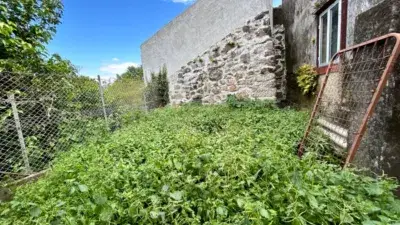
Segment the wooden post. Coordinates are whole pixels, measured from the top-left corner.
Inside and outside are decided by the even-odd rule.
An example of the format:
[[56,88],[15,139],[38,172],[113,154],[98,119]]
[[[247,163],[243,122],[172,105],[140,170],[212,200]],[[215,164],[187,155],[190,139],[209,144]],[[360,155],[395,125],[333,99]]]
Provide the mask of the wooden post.
[[12,111],[14,118],[15,123],[18,135],[20,145],[21,149],[21,152],[24,163],[26,173],[31,173],[31,168],[29,162],[29,160],[26,147],[22,130],[19,116],[17,106],[15,99],[15,95],[13,94],[8,94],[8,100],[12,107]]

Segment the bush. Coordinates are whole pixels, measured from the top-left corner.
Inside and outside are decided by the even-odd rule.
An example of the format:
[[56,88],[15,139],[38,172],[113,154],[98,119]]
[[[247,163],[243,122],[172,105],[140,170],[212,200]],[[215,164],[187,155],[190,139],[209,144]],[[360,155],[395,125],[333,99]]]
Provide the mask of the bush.
[[250,107],[246,110],[222,106],[186,106],[178,108],[168,108],[157,110],[139,119],[132,125],[116,132],[111,136],[102,137],[85,145],[79,145],[59,158],[47,176],[35,183],[18,188],[14,200],[0,206],[0,224],[199,224],[394,224],[400,220],[400,204],[392,192],[397,186],[395,181],[385,178],[375,179],[357,174],[355,170],[341,168],[335,165],[320,162],[314,154],[308,152],[301,161],[292,152],[294,147],[302,136],[308,115],[302,112],[272,109],[262,111]]
[[297,79],[298,86],[301,88],[303,95],[310,95],[308,94],[314,95],[318,84],[318,75],[313,66],[304,64],[306,65],[303,65],[296,71]]
[[152,109],[166,106],[169,102],[169,87],[167,71],[166,67],[164,66],[159,72],[157,75],[154,73],[151,74],[151,81],[147,84],[146,91],[146,103],[148,108]]

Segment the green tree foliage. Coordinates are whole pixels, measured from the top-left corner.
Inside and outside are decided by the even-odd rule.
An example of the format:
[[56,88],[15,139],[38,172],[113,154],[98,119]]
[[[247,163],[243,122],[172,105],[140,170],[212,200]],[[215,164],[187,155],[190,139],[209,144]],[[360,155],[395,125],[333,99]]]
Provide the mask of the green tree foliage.
[[154,108],[163,107],[169,104],[169,92],[168,73],[166,67],[167,66],[163,66],[158,73],[159,74],[152,73],[151,76],[151,81],[147,84],[146,91],[146,102],[149,108]]
[[[11,92],[16,93],[16,99],[24,98],[30,100],[30,104],[17,104],[22,118],[33,118],[38,122],[30,126],[26,125],[23,130],[32,165],[36,165],[34,161],[47,162],[55,157],[55,152],[61,150],[60,141],[69,133],[62,130],[68,130],[68,124],[81,120],[85,116],[97,117],[101,115],[98,111],[101,106],[99,99],[98,85],[96,81],[89,78],[78,76],[78,70],[69,60],[63,59],[59,54],[48,55],[45,47],[55,34],[57,26],[61,23],[63,8],[61,0],[8,0],[0,2],[0,99],[7,99],[7,93]],[[19,150],[16,133],[8,129],[0,129],[0,135],[1,155],[3,155],[2,162],[7,162],[6,171],[20,172],[20,164],[18,160]],[[0,117],[3,122],[12,118],[8,104],[0,106]],[[44,169],[41,165],[34,169],[34,171]]]
[[51,171],[36,183],[18,188],[13,201],[0,204],[0,224],[8,225],[37,224],[197,224],[224,224],[315,225],[356,224],[394,225],[400,221],[400,202],[392,192],[397,186],[396,181],[383,177],[376,178],[367,177],[352,169],[343,169],[336,165],[319,161],[315,154],[307,153],[301,161],[293,152],[298,140],[302,137],[308,114],[294,110],[256,107],[239,108],[221,105],[217,106],[184,106],[177,108],[165,108],[140,117],[131,125],[110,135],[95,135],[88,144],[78,145],[58,159]]
[[133,66],[129,66],[127,69],[127,71],[120,75],[117,75],[118,80],[125,79],[133,79],[142,80],[143,78],[143,70],[142,66],[137,66],[139,67]]
[[45,64],[43,57],[46,53],[45,45],[49,42],[55,33],[57,25],[61,23],[61,19],[63,7],[61,0],[9,0],[0,2],[0,70],[20,70],[36,72],[38,65]]

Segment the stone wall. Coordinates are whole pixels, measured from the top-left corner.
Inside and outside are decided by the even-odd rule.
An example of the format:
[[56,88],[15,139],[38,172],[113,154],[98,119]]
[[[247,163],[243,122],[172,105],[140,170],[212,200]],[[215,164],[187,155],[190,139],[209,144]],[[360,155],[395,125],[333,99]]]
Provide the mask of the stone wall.
[[197,0],[194,4],[168,24],[161,29],[152,37],[142,44],[141,49],[142,64],[144,69],[145,81],[149,81],[151,72],[156,72],[165,64],[170,76],[178,70],[183,65],[203,52],[210,46],[220,40],[228,34],[234,29],[245,23],[247,19],[252,17],[263,11],[272,11],[272,0]]
[[284,99],[286,94],[285,65],[284,29],[282,25],[278,26],[272,32],[270,21],[270,15],[268,11],[262,13],[235,30],[220,41],[213,45],[206,51],[196,57],[180,69],[177,73],[170,76],[170,98],[172,104],[179,104],[189,102],[200,102],[205,104],[222,103],[230,94],[234,94],[240,97],[265,100],[280,100]]

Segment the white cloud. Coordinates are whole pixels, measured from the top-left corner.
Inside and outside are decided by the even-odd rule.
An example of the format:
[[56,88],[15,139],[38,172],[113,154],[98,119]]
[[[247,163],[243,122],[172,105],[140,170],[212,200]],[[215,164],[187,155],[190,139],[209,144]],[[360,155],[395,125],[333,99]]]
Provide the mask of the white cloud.
[[138,63],[130,62],[125,62],[123,63],[117,63],[105,65],[101,67],[100,66],[100,71],[109,74],[119,74],[124,73],[129,66],[134,66],[136,67],[140,65]]
[[175,3],[177,3],[190,4],[196,1],[194,0],[169,0]]
[[117,58],[113,58],[112,61],[119,61],[119,59]]

